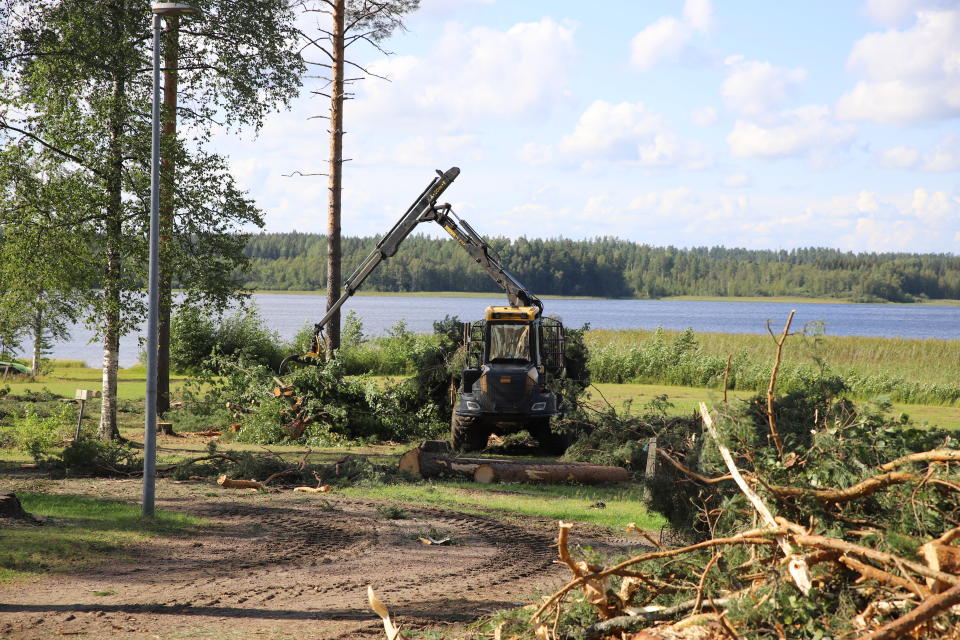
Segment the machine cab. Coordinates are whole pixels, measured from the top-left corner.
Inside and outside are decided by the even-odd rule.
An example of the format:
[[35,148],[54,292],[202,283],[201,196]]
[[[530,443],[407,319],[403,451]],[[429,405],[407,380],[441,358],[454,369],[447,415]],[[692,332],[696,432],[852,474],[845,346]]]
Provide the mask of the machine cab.
[[488,307],[486,311],[485,335],[483,360],[484,364],[496,362],[521,364],[526,363],[539,364],[539,352],[536,331],[537,308],[533,307]]

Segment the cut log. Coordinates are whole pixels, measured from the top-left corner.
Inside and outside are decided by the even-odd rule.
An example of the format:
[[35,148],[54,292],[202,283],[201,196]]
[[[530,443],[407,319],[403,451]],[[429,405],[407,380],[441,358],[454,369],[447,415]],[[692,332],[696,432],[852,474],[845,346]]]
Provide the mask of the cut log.
[[576,463],[551,463],[508,461],[487,461],[476,468],[472,477],[477,483],[508,482],[533,483],[537,482],[552,483],[574,482],[584,484],[602,484],[626,482],[630,479],[626,468]]
[[162,435],[173,436],[177,435],[173,429],[173,424],[170,422],[158,422],[156,423],[157,427],[157,432]]
[[500,481],[505,482],[576,482],[586,484],[598,484],[624,482],[629,481],[629,473],[624,468],[572,462],[549,462],[456,456],[445,441],[425,441],[417,448],[407,451],[401,456],[398,467],[400,471],[424,478],[447,476],[462,476],[481,483]]
[[267,488],[260,482],[249,480],[231,479],[226,477],[226,475],[222,475],[217,479],[217,484],[225,488],[242,488],[265,489]]

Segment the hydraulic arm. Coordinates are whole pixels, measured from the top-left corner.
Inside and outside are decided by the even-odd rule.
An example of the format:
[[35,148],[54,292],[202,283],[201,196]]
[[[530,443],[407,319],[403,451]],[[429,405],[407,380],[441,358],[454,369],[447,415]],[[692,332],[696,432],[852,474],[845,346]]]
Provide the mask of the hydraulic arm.
[[460,173],[459,168],[453,167],[445,172],[437,171],[437,175],[398,221],[344,283],[342,295],[314,326],[311,351],[290,358],[317,357],[324,351],[322,331],[346,301],[353,295],[372,272],[385,260],[394,255],[405,238],[421,223],[431,221],[438,223],[454,238],[505,292],[511,305],[536,307],[538,316],[542,311],[543,304],[511,274],[503,268],[499,258],[487,242],[464,220],[457,217],[449,204],[436,205],[438,198]]

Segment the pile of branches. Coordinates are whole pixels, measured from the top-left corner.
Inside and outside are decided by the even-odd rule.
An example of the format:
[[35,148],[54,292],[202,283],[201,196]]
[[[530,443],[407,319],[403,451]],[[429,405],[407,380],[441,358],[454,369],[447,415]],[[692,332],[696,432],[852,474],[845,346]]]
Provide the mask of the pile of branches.
[[686,539],[679,548],[661,548],[628,558],[573,558],[566,544],[570,525],[561,522],[558,543],[559,558],[574,574],[569,582],[538,605],[525,632],[544,640],[707,638],[835,639],[960,638],[960,452],[950,432],[914,428],[907,420],[884,418],[889,406],[857,406],[843,397],[843,383],[827,375],[811,388],[776,397],[775,388],[780,350],[790,327],[780,336],[768,393],[738,407],[720,402],[712,411],[701,403],[699,419],[684,436],[658,440],[658,470],[652,506],[665,514]]

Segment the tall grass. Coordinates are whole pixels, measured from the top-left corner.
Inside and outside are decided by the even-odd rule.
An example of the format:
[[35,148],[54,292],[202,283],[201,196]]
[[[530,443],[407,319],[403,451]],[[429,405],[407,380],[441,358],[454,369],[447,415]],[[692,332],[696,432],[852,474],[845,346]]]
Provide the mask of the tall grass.
[[[790,337],[786,343],[778,386],[783,392],[825,376],[837,376],[843,379],[852,394],[861,397],[887,396],[897,402],[960,406],[960,341],[799,335]],[[775,352],[774,341],[767,335],[705,333],[696,335],[691,331],[595,330],[587,333],[586,340],[591,352],[589,367],[594,382],[661,383],[690,386],[717,387],[721,385],[727,356],[732,355],[728,384],[729,388],[758,391],[766,388]]]

